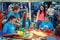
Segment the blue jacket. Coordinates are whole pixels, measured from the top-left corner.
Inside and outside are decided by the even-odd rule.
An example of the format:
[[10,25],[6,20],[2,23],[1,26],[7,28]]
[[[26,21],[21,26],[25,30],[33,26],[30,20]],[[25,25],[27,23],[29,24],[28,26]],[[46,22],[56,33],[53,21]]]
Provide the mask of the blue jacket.
[[49,28],[47,29],[53,30],[54,28],[53,29],[53,25],[50,21],[48,22],[45,21],[41,23],[40,27],[44,29]]

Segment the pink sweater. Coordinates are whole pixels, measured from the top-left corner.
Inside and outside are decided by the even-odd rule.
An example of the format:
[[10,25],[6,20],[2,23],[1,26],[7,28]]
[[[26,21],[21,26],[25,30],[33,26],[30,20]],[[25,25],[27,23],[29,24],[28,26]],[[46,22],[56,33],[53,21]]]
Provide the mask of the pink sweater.
[[[40,10],[38,10],[37,16],[37,20],[44,21],[44,13],[43,11],[40,15]],[[47,12],[46,13],[47,15]]]

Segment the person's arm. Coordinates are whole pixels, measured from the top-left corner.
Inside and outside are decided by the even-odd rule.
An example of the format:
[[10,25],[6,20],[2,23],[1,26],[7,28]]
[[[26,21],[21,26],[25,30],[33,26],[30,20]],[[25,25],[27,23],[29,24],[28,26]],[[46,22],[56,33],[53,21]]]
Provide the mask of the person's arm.
[[4,25],[3,29],[3,33],[6,34],[8,29],[8,26],[6,25]]
[[48,12],[49,11],[46,11],[46,15],[49,15]]
[[49,14],[50,10],[50,9],[48,9],[47,11]]
[[20,26],[20,24],[18,23],[14,23],[15,25]]
[[22,21],[24,20],[20,19],[20,26],[22,26]]
[[4,34],[3,36],[5,37],[10,36],[12,36],[12,34]]
[[20,26],[20,23],[12,22],[14,25],[19,26]]
[[17,22],[18,23],[20,24],[20,21],[18,19]]
[[55,12],[54,8],[52,13],[54,14]]
[[38,9],[36,21],[37,22],[40,11]]
[[42,29],[43,23],[44,22],[42,22],[39,27],[41,29]]
[[18,20],[20,20],[20,16],[17,12],[16,15],[16,16]]
[[53,30],[54,30],[53,24],[51,22],[50,29]]
[[20,20],[20,17],[18,17],[18,20]]
[[10,10],[7,15],[7,20],[12,14],[12,12]]

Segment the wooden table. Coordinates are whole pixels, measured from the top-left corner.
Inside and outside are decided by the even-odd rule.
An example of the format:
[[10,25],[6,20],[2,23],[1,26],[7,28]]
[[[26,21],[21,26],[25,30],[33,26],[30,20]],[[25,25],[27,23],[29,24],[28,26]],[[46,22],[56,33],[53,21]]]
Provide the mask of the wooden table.
[[[44,39],[49,36],[55,36],[53,35],[55,34],[51,33],[44,32],[40,30],[27,30],[24,32],[28,32],[33,34],[33,37],[31,38],[23,38],[21,37],[23,36],[16,35],[18,36],[14,36],[14,38],[20,39],[18,38],[22,39],[20,38],[24,39],[25,40],[32,40],[32,38],[39,38],[37,39],[44,38]],[[47,36],[41,36],[35,33],[37,32],[41,32]]]

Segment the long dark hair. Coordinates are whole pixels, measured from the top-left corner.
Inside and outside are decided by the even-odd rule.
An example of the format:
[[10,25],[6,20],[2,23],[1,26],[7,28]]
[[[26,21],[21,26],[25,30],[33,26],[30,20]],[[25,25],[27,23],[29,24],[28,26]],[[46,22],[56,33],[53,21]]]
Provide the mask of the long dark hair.
[[26,20],[26,17],[27,13],[25,11],[23,15],[23,20]]
[[[40,7],[43,6],[44,8],[43,12],[44,10],[44,17],[46,15],[45,6],[44,5],[40,5]],[[42,12],[40,8],[40,10],[40,15]]]
[[[21,27],[26,27],[25,22],[26,24],[26,18],[27,14],[28,13],[24,12],[23,16],[22,20],[23,18],[23,26]],[[29,23],[29,27],[30,25],[30,21],[28,17],[27,19]]]
[[26,15],[28,15],[24,12],[22,19],[23,20],[22,25],[23,23],[22,27],[25,28],[25,27]]

